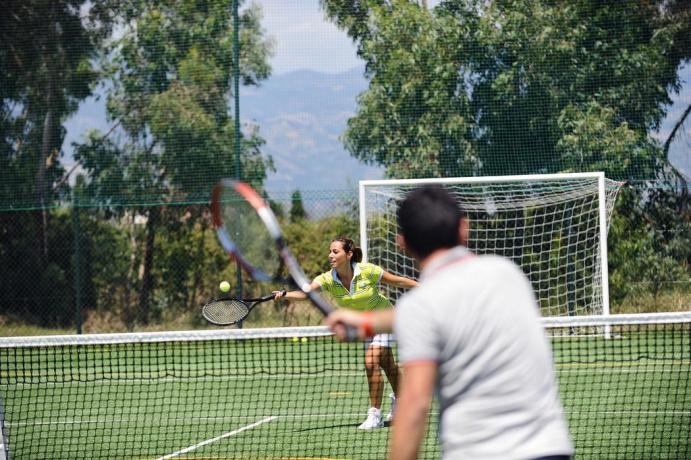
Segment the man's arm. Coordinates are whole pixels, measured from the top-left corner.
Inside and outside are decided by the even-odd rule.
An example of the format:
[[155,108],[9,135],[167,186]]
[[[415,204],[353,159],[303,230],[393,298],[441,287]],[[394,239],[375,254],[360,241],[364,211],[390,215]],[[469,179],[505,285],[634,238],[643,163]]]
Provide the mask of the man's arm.
[[395,419],[393,427],[389,460],[412,460],[416,459],[427,426],[426,422],[432,399],[433,390],[437,375],[437,363],[430,361],[418,361],[403,365],[401,388],[397,400],[397,405]]
[[389,333],[393,331],[394,315],[394,309],[363,312],[345,309],[339,309],[330,314],[326,319],[325,322],[340,340],[345,340],[347,336],[345,326],[349,326],[357,330],[358,336],[361,340],[380,333]]

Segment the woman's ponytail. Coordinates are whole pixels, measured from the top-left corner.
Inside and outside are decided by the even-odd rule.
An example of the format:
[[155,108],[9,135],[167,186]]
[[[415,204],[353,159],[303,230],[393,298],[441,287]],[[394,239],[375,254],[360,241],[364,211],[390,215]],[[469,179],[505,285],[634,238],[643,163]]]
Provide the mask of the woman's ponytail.
[[361,262],[363,258],[363,254],[362,249],[356,246],[353,240],[345,236],[340,236],[333,239],[332,242],[338,241],[342,243],[343,249],[346,252],[353,252],[352,261],[357,263]]

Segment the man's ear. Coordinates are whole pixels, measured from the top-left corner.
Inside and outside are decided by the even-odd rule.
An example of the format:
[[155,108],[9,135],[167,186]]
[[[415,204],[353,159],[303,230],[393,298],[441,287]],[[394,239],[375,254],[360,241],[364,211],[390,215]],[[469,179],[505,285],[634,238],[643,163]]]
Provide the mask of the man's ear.
[[469,226],[469,222],[466,217],[462,217],[459,221],[459,243],[462,245],[467,247],[467,244],[469,240],[470,231]]
[[407,247],[405,239],[403,235],[401,234],[396,234],[396,242],[399,247],[405,252],[407,253]]

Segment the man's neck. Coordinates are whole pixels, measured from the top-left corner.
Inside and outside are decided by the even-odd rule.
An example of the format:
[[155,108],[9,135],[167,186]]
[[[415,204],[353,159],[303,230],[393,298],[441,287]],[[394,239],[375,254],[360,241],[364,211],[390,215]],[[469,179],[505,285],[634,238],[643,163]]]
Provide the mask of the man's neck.
[[424,270],[426,266],[427,266],[435,260],[447,253],[451,248],[440,248],[431,253],[423,259],[419,261],[420,269]]

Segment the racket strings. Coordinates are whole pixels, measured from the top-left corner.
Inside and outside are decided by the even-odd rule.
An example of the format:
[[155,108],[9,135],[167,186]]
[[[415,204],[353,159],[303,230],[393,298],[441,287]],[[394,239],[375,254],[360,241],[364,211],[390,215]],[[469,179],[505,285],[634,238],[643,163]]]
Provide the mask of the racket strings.
[[282,262],[275,249],[275,242],[255,209],[234,188],[224,188],[222,193],[220,206],[221,216],[225,230],[241,254],[251,266],[267,274],[272,275],[278,274]]
[[232,299],[226,300],[219,300],[208,303],[204,306],[203,313],[206,318],[213,323],[220,324],[232,324],[241,320],[247,316],[249,312],[249,306],[240,300]]

